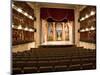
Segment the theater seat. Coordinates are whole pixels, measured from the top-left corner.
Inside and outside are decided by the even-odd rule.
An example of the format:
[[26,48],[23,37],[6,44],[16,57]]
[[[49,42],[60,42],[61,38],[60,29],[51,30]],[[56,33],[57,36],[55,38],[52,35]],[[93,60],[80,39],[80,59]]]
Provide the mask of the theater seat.
[[11,73],[16,74],[22,74],[23,70],[19,67],[15,67],[17,68],[12,68],[13,70],[13,72]]
[[40,60],[42,61],[38,61],[38,67],[41,66],[50,66],[50,63],[48,61],[44,61]]
[[52,72],[53,71],[53,67],[51,66],[40,66],[38,72]]
[[35,73],[39,72],[38,73],[42,72],[63,71],[79,70],[91,69],[95,69],[96,67],[96,56],[95,51],[88,50],[83,48],[71,47],[66,48],[68,47],[64,48],[36,48],[29,50],[31,51],[25,51],[24,53],[22,52],[21,54],[21,51],[18,55],[17,52],[15,55],[14,53],[13,60],[13,68],[14,68],[13,72],[17,74],[22,73]]
[[13,67],[23,67],[24,66],[23,62],[24,64],[24,61],[15,61],[17,62],[13,62]]
[[25,74],[30,73],[36,73],[37,71],[37,67],[24,67],[23,70]]
[[93,67],[93,63],[86,63],[82,64],[82,69],[86,70],[91,69],[95,69]]
[[81,70],[82,68],[80,64],[72,64],[69,66],[69,70]]
[[79,58],[72,58],[72,60],[69,66],[69,70],[80,70],[81,68],[81,62]]
[[54,67],[55,71],[64,71],[68,70],[67,66],[65,65],[60,66],[62,65],[58,66],[56,66]]

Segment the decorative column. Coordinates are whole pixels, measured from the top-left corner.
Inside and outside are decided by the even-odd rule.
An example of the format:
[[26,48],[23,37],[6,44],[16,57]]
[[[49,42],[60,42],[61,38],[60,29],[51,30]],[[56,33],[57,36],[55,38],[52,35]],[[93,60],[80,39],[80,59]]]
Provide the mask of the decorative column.
[[41,33],[41,43],[43,43],[47,41],[46,36],[46,24],[45,20],[41,19],[43,20],[41,20],[42,22],[41,26],[42,24]]
[[79,16],[79,12],[80,12],[78,8],[77,8],[73,11],[75,11],[74,16],[75,14],[75,27],[74,25],[75,28],[74,29],[75,33],[74,31],[75,38],[74,36],[75,40],[76,41],[74,41],[76,46],[79,46],[80,40],[80,33],[78,31],[80,28],[80,23],[78,22]]
[[56,39],[56,33],[55,22],[53,22],[53,41],[57,40]]
[[34,4],[34,13],[36,17],[36,21],[34,23],[34,28],[36,28],[36,32],[34,34],[35,46],[36,47],[38,47],[40,44],[40,36],[41,38],[40,33],[40,26],[41,28],[40,23],[40,8],[38,4],[36,4],[38,3]]
[[65,26],[63,21],[62,25],[63,23],[62,32],[62,40],[65,41]]
[[45,39],[45,44],[47,44],[48,34],[48,25],[46,19],[44,25],[45,27],[43,28],[45,28],[44,32],[45,30],[45,37],[44,35]]
[[69,32],[69,40],[72,45],[73,43],[73,25],[74,25],[72,21],[70,21],[68,22]]

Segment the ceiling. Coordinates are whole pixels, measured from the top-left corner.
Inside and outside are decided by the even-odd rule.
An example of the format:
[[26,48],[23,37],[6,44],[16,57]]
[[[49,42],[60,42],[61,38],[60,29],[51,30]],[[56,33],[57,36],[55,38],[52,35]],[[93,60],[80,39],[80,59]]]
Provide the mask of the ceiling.
[[33,8],[34,8],[34,5],[38,5],[41,9],[41,7],[54,8],[58,8],[71,9],[76,9],[76,8],[80,10],[78,11],[80,11],[88,5],[83,5],[71,4],[66,4],[54,3],[41,2],[27,2],[27,4],[28,4]]

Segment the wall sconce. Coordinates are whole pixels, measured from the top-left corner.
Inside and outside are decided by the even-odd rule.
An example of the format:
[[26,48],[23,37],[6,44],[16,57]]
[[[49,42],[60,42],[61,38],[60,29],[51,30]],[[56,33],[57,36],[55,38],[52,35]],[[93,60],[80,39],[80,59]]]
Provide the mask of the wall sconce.
[[87,29],[86,27],[85,31],[89,31],[88,27]]
[[86,15],[80,18],[79,22],[82,21],[83,21],[88,18],[96,14],[96,12],[95,11],[91,11],[90,14],[86,14]]
[[26,27],[23,29],[26,31],[28,31],[28,28]]
[[91,26],[90,30],[95,30],[95,27]]
[[14,28],[14,25],[12,25],[12,28]]
[[12,3],[12,8],[16,10],[20,13],[24,15],[30,19],[34,20],[34,18],[26,12],[21,9],[13,4]]
[[91,17],[93,15],[95,15],[95,11],[91,11],[90,13]]
[[81,29],[81,30],[78,31],[80,32],[85,32],[85,29]]
[[88,18],[90,16],[86,14],[85,17],[86,18]]
[[19,8],[16,10],[21,13],[22,13],[22,10]]
[[18,27],[19,30],[23,28],[22,27],[20,24]]

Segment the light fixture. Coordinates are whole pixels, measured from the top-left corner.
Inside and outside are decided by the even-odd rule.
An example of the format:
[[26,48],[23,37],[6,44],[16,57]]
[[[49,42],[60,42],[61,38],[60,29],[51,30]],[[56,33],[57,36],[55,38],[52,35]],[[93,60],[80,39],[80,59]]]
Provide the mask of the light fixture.
[[13,4],[12,3],[12,8],[13,8],[17,11],[26,16],[30,19],[34,20],[34,18],[26,12],[24,12],[24,11]]
[[79,20],[81,21],[85,20],[85,19],[90,17],[91,16],[95,15],[95,11],[91,11],[89,15],[87,14]]
[[83,17],[79,20],[82,21],[86,19]]
[[79,20],[82,21],[82,18]]
[[14,28],[14,25],[12,25],[12,28]]
[[90,16],[86,14],[85,17],[86,18],[88,18]]
[[90,14],[91,16],[95,15],[95,12],[93,11],[92,10]]
[[22,13],[22,11],[19,7],[17,10],[17,11]]
[[81,32],[85,32],[85,30],[83,29],[81,30],[79,31]]
[[95,29],[92,25],[90,29],[91,30],[95,30]]
[[27,16],[29,15],[25,12],[24,15]]
[[88,27],[87,29],[86,27],[85,31],[89,31]]
[[20,25],[19,24],[18,29],[22,29],[22,26]]
[[35,31],[34,30],[30,28],[29,31],[31,32]]
[[31,16],[28,17],[31,19],[33,19],[33,17]]
[[28,28],[26,27],[23,29],[26,31],[28,31]]
[[14,7],[14,4],[12,4],[12,7]]

